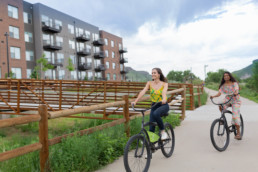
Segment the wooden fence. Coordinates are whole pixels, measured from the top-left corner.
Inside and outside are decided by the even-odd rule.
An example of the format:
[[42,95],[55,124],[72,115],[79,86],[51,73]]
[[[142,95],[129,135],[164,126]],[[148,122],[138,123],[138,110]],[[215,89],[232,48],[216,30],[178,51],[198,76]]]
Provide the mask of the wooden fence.
[[[127,95],[131,98],[136,97],[139,92],[145,87],[145,83],[139,82],[122,82],[100,81],[83,81],[53,80],[13,79],[0,79],[0,114],[21,115],[30,115],[22,112],[30,110],[36,110],[40,104],[45,104],[49,111],[57,111],[65,109],[72,109],[83,106],[88,106],[112,102],[121,101],[124,95]],[[195,107],[194,102],[194,96],[201,93],[201,89],[196,89],[194,85],[190,84],[169,83],[168,91],[176,90],[185,86],[186,88],[186,108],[192,111]],[[120,113],[119,110],[111,110],[105,109],[98,112],[106,115]],[[138,104],[138,105],[148,107],[150,102],[145,101]],[[2,112],[3,109],[6,112]]]
[[[124,123],[126,133],[128,137],[130,132],[129,121],[141,115],[140,114],[130,113],[130,109],[129,107],[132,100],[130,100],[128,95],[124,95],[122,100],[118,101],[100,104],[92,105],[84,107],[80,107],[73,109],[68,109],[57,111],[48,111],[48,105],[40,105],[38,108],[38,114],[36,115],[25,116],[14,118],[0,120],[0,128],[8,127],[17,125],[22,124],[26,124],[32,122],[39,122],[39,143],[35,143],[1,153],[0,156],[0,162],[8,160],[40,149],[40,165],[41,171],[45,171],[50,168],[49,159],[49,146],[60,143],[63,138],[74,136],[76,134],[83,135],[92,133],[96,131],[102,130],[109,127]],[[104,109],[110,107],[117,107],[119,106],[123,106],[123,118],[116,119],[111,122],[98,126],[79,131],[75,133],[68,134],[50,139],[48,139],[48,120],[61,117],[66,117],[71,115]],[[180,103],[181,111],[181,119],[184,119],[185,115],[186,99],[186,88],[184,85],[183,88],[176,89],[167,93],[170,101],[169,104],[172,107]],[[147,96],[140,99],[141,103],[147,100],[151,97]],[[179,98],[171,100],[175,93]]]

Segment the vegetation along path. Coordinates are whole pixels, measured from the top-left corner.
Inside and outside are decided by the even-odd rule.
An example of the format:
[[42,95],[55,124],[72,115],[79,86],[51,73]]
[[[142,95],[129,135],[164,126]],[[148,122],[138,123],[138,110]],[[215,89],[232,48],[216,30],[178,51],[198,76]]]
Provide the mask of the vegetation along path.
[[[175,129],[176,143],[174,153],[171,158],[166,159],[160,151],[154,153],[149,170],[151,172],[158,172],[156,171],[169,172],[173,171],[180,172],[215,172],[217,171],[222,172],[235,171],[233,172],[253,171],[257,171],[258,167],[257,160],[258,151],[257,147],[258,143],[258,104],[241,97],[242,103],[241,112],[244,119],[245,125],[244,137],[241,141],[235,140],[232,133],[230,136],[230,142],[226,151],[220,152],[214,149],[210,140],[210,128],[212,121],[220,116],[220,113],[217,106],[214,105],[208,100],[207,104],[193,111],[187,111],[185,120],[181,124],[181,126]],[[123,159],[121,157],[113,163],[97,172],[124,172]],[[207,93],[212,95],[217,92],[206,89]]]

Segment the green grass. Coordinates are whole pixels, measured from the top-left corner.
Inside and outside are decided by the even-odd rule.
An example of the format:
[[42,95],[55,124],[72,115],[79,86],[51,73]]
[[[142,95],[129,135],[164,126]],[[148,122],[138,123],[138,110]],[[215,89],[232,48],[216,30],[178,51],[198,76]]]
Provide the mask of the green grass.
[[[80,136],[76,136],[65,139],[60,143],[49,147],[50,149],[49,161],[50,165],[50,171],[60,172],[67,171],[93,171],[102,167],[112,162],[119,157],[123,155],[123,151],[128,139],[124,131],[124,125],[122,124],[88,135]],[[6,128],[0,136],[0,152],[2,152],[26,145],[38,142],[37,127],[36,123],[22,125],[18,127]],[[111,121],[104,120],[61,118],[53,120],[49,120],[49,135],[52,137],[61,135],[68,132],[73,132]],[[35,171],[40,171],[39,164],[39,152],[37,151],[6,161],[0,163],[0,171],[6,171],[11,172],[22,171],[26,172]],[[133,135],[140,131],[141,123],[141,118],[138,118],[130,121],[130,134]],[[172,114],[164,119],[164,122],[170,122],[174,127],[180,125],[179,115],[172,115]],[[144,121],[148,121],[148,115]],[[16,134],[11,135],[11,131]]]

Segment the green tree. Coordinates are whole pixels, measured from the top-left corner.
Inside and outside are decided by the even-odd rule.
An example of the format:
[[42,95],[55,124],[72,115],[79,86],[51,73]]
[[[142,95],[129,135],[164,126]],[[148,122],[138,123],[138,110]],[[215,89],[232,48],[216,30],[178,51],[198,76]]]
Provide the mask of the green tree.
[[54,66],[48,62],[49,61],[45,58],[45,54],[43,54],[41,58],[36,61],[37,65],[35,66],[33,71],[31,75],[31,78],[40,79],[40,71],[46,72],[46,71],[50,69],[54,69]]
[[173,70],[169,72],[167,76],[167,79],[171,81],[182,82],[183,82],[183,72],[181,71],[175,71]]
[[[9,78],[14,79],[16,78],[14,73],[11,71],[9,73]],[[8,78],[8,73],[5,73],[5,78]]]
[[253,69],[252,67],[253,74],[252,78],[253,86],[256,91],[258,91],[258,62],[254,62],[253,65]]
[[74,67],[72,61],[72,59],[70,57],[68,60],[68,65],[66,67],[70,72],[73,71],[74,71]]

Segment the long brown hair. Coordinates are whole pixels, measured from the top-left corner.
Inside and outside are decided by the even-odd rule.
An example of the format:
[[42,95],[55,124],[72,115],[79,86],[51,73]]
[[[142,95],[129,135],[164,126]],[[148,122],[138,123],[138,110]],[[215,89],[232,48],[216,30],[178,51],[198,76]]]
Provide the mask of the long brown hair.
[[226,74],[228,74],[230,78],[230,81],[233,82],[238,82],[236,80],[230,72],[226,71],[225,73],[224,71],[221,82],[219,86],[219,90],[224,83],[225,83],[224,76]]
[[167,82],[167,79],[163,74],[160,68],[154,68],[151,70],[156,70],[160,76],[160,80],[164,82]]

